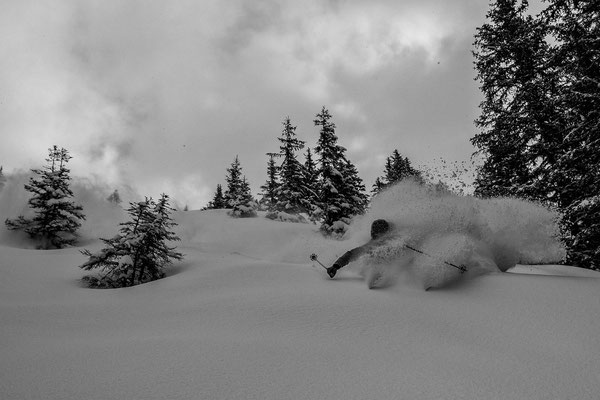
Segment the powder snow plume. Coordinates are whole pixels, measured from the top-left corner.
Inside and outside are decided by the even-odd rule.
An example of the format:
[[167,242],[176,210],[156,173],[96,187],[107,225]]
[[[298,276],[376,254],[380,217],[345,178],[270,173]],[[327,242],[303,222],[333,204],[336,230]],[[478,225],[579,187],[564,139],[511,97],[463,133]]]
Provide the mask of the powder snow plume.
[[[358,244],[368,242],[371,222],[382,217],[393,225],[393,234],[386,244],[366,257],[360,268],[367,277],[375,271],[384,275],[384,280],[390,285],[406,270],[426,287],[441,287],[463,276],[473,276],[488,272],[505,271],[516,264],[542,264],[557,263],[564,259],[565,250],[558,238],[557,213],[535,203],[511,198],[481,199],[470,196],[460,196],[406,180],[385,190],[374,199],[368,212],[356,220],[349,232],[350,242]],[[463,275],[460,270],[444,263],[444,261],[459,266],[463,263],[469,271]],[[410,246],[422,252],[412,251],[405,246]]]

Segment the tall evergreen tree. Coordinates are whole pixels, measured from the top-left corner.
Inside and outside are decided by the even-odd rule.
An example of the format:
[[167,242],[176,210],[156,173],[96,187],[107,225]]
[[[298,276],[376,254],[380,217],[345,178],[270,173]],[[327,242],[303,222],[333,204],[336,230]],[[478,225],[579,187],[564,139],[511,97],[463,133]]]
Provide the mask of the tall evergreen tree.
[[561,222],[568,251],[567,262],[590,268],[600,268],[600,233],[594,221],[600,219],[600,208],[597,195],[600,189],[600,142],[598,138],[600,127],[600,87],[598,78],[600,70],[600,28],[597,22],[600,18],[600,2],[585,0],[558,0],[551,3],[539,16],[533,17],[527,14],[527,1],[497,0],[491,7],[486,24],[479,28],[476,37],[475,63],[484,96],[481,106],[482,114],[476,122],[482,131],[471,140],[487,158],[478,172],[476,183],[476,194],[484,196],[513,195],[542,201],[558,208],[564,215]]
[[294,214],[310,210],[310,203],[307,197],[308,190],[304,184],[304,175],[303,166],[297,159],[296,152],[300,150],[304,147],[304,141],[297,138],[295,133],[296,127],[292,125],[289,116],[283,122],[284,127],[281,136],[277,139],[281,142],[279,155],[282,159],[282,163],[279,168],[281,183],[277,189],[277,199],[276,210]]
[[496,0],[487,15],[488,22],[479,28],[475,37],[475,64],[484,98],[480,105],[481,113],[475,124],[482,130],[472,138],[472,142],[486,158],[477,175],[475,194],[482,196],[518,196],[533,199],[544,197],[533,184],[544,178],[544,164],[552,163],[553,153],[545,150],[544,142],[551,141],[557,134],[557,126],[554,122],[558,116],[553,103],[553,91],[556,86],[555,76],[546,67],[548,48],[545,38],[547,34],[546,24],[528,14],[528,2],[524,0]]
[[164,277],[164,268],[175,260],[183,259],[183,254],[175,251],[176,247],[170,247],[167,243],[180,240],[171,229],[178,224],[171,220],[170,214],[175,210],[169,205],[169,199],[167,195],[163,194],[157,203],[150,198],[138,203],[130,203],[128,211],[131,220],[120,224],[121,228],[119,234],[109,239],[101,239],[106,246],[97,253],[92,253],[86,249],[81,252],[88,257],[88,261],[79,267],[85,270],[100,269],[104,273],[101,277],[89,276],[84,278],[90,287],[127,287],[151,281]]
[[45,249],[54,248],[62,248],[75,243],[77,236],[77,231],[81,224],[78,220],[84,220],[83,208],[70,200],[74,195],[69,186],[70,178],[70,170],[65,166],[71,158],[66,149],[53,146],[49,151],[49,156],[46,160],[48,164],[42,169],[31,169],[36,176],[30,178],[29,183],[24,186],[26,190],[34,194],[27,202],[36,215],[30,219],[20,216],[14,220],[7,219],[5,223],[10,230],[24,230],[30,237],[40,241],[40,247]]
[[331,233],[340,229],[340,223],[349,223],[350,218],[364,210],[356,207],[363,202],[360,197],[356,197],[356,193],[363,193],[364,188],[355,168],[345,157],[345,148],[337,144],[338,139],[335,133],[335,124],[330,121],[331,115],[324,106],[314,121],[316,126],[320,126],[320,135],[315,150],[319,156],[320,172],[319,206],[323,213],[323,222],[321,228],[325,233]]
[[260,203],[263,208],[269,211],[273,211],[277,202],[277,196],[276,192],[280,185],[278,178],[279,174],[279,169],[275,162],[275,157],[278,156],[278,153],[267,153],[269,160],[267,166],[267,181],[259,188],[262,190],[261,195],[262,197]]
[[600,270],[600,163],[600,23],[600,2],[585,0],[574,1],[558,0],[551,3],[543,14],[553,39],[551,51],[550,67],[560,76],[555,104],[559,117],[551,122],[561,130],[561,134],[554,136],[548,151],[555,154],[551,171],[546,176],[544,186],[551,189],[548,197],[565,213],[562,222],[565,241],[568,247],[567,263]]

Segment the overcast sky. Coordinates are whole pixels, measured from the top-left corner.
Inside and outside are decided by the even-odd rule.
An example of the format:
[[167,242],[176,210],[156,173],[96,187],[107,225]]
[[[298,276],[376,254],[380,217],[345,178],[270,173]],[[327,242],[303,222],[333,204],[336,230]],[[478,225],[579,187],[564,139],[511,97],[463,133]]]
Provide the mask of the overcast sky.
[[484,22],[488,0],[432,0],[306,1],[212,0],[144,1],[91,0],[53,1],[0,0],[0,162],[6,172],[40,166],[53,143],[68,149],[74,157],[70,164],[72,175],[96,176],[112,185],[131,184],[140,194],[156,196],[162,191],[195,209],[207,204],[237,154],[255,194],[266,179],[267,152],[278,151],[283,119],[289,115],[299,138],[314,146],[319,133],[312,120],[324,105],[331,111],[339,140],[369,189],[382,172],[385,159],[396,148],[419,166],[441,158],[451,161],[468,160],[473,150],[469,140],[476,132],[473,121],[478,115],[479,92],[471,57],[474,30]]

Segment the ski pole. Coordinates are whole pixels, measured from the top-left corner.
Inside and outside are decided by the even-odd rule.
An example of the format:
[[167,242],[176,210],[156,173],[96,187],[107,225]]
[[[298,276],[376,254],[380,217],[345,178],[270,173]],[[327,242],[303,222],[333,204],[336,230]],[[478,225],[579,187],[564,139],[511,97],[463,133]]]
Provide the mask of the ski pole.
[[409,245],[407,245],[403,246],[418,253],[425,255],[443,262],[445,264],[453,267],[458,269],[463,273],[467,271],[466,265],[462,264],[459,266],[441,259],[432,255],[428,254]]
[[310,259],[313,261],[315,261],[324,268],[327,269],[327,267],[321,263],[318,259],[317,255],[314,253],[310,255]]

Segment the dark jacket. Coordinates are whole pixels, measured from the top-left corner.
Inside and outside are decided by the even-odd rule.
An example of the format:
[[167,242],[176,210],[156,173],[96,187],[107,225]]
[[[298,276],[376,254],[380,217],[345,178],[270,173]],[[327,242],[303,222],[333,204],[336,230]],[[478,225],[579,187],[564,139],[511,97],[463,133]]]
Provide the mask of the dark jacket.
[[367,243],[363,245],[350,250],[345,253],[334,262],[333,266],[339,269],[356,260],[365,254],[368,254],[371,250],[380,245],[386,240],[380,239],[371,240]]

